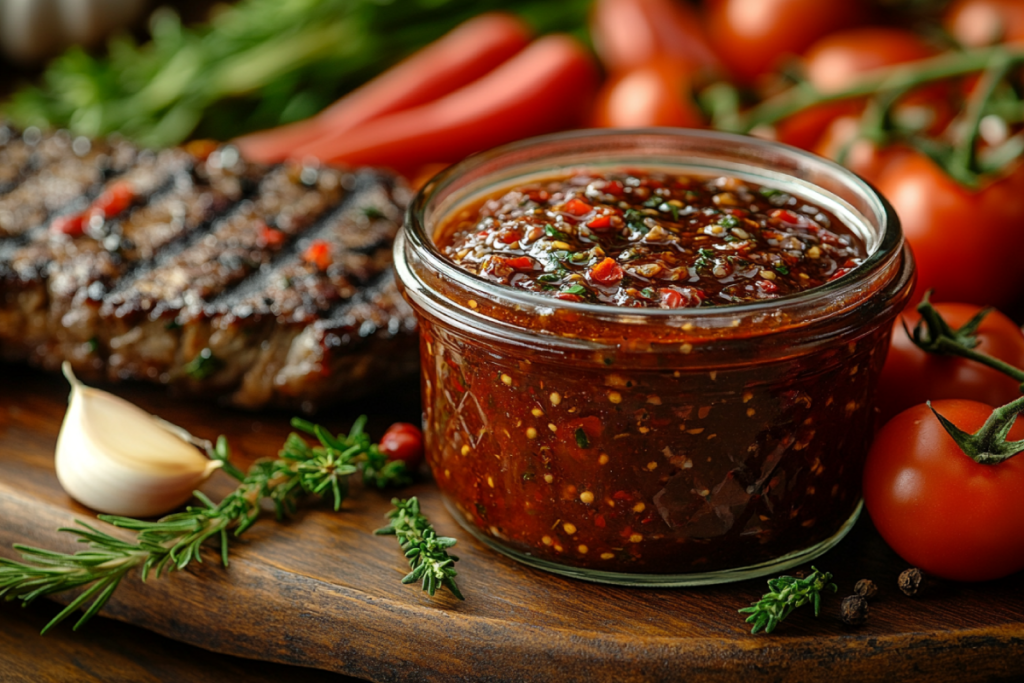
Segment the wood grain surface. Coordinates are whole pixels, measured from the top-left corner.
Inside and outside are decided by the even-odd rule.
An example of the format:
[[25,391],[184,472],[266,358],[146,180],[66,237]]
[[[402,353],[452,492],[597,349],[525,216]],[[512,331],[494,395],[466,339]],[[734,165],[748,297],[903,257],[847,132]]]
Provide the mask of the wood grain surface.
[[[376,681],[751,681],[789,680],[932,681],[1023,680],[1024,672],[1024,575],[984,584],[944,584],[913,600],[896,589],[896,576],[907,566],[886,547],[865,517],[844,542],[814,564],[834,574],[841,593],[825,601],[820,619],[807,612],[794,613],[774,634],[751,636],[736,611],[764,593],[764,580],[696,589],[627,589],[583,583],[532,570],[488,550],[464,533],[445,511],[435,489],[427,481],[404,493],[418,495],[440,533],[458,537],[459,579],[466,602],[440,592],[433,600],[416,587],[399,584],[407,568],[393,538],[372,536],[389,507],[389,495],[357,490],[340,513],[309,506],[283,525],[263,520],[232,548],[231,567],[224,569],[210,552],[208,561],[156,582],[127,579],[104,611],[105,615],[200,648],[233,656],[318,668]],[[53,474],[52,453],[66,400],[66,387],[60,378],[0,364],[0,555],[14,557],[10,544],[20,542],[73,552],[75,543],[54,529],[94,515],[66,497]],[[273,455],[288,431],[286,414],[247,415],[174,399],[151,387],[116,387],[115,391],[203,437],[226,433],[236,451],[250,458]],[[336,410],[320,418],[331,430],[345,429],[360,412],[369,413],[371,434],[379,435],[392,419],[416,420],[416,386],[408,386],[370,403]],[[859,578],[872,578],[881,588],[866,626],[844,627],[838,616],[840,600]],[[19,633],[0,641],[0,646],[41,647]],[[204,489],[217,497],[231,486],[220,473]],[[59,641],[91,636],[70,635],[65,624]]]

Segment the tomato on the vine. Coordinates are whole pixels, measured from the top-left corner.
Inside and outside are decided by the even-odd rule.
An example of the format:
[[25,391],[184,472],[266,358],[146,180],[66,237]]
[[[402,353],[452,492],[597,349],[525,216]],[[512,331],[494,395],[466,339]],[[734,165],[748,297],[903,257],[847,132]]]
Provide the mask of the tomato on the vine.
[[675,127],[704,127],[703,117],[690,92],[693,67],[685,63],[669,59],[658,59],[640,67],[614,75],[602,86],[594,106],[593,123],[596,127],[625,128],[660,126]]
[[934,290],[934,300],[958,301],[1004,308],[1016,300],[1024,288],[1024,270],[1020,264],[1020,254],[1024,252],[1024,202],[1024,165],[1018,162],[1002,178],[988,182],[978,190],[962,186],[931,160],[916,152],[909,153],[891,161],[877,179],[877,188],[891,203],[900,219],[903,231],[914,253],[918,274],[917,287],[910,301],[915,304],[928,289]]
[[423,434],[420,429],[409,423],[398,422],[391,425],[382,437],[379,443],[379,450],[391,460],[396,460],[404,462],[409,470],[415,470],[423,460],[424,450]]
[[[864,502],[880,535],[904,560],[938,577],[962,581],[979,581],[1000,578],[1024,568],[1024,455],[1014,456],[996,464],[980,464],[965,454],[926,405],[917,405],[896,416],[877,434],[867,459],[864,476]],[[975,433],[992,413],[992,406],[975,401],[942,400],[931,403],[937,412],[964,431]],[[1007,438],[1012,441],[1024,438],[1024,420],[1018,417]]]
[[[912,32],[903,29],[871,26],[844,30],[826,35],[809,47],[801,60],[802,69],[809,82],[821,92],[833,92],[842,90],[853,84],[858,77],[875,69],[918,60],[933,56],[935,51]],[[852,99],[809,107],[777,124],[778,140],[807,149],[813,148],[834,121],[841,117],[857,115],[864,109],[863,100]]]
[[1024,4],[1018,0],[957,0],[950,5],[945,14],[943,22],[948,32],[963,45],[969,47],[978,47],[999,42],[1018,43],[1024,41]]
[[[929,400],[948,399],[967,399],[994,405],[1002,405],[1022,396],[1018,383],[1004,374],[979,362],[961,357],[926,352],[913,343],[903,325],[912,332],[922,316],[916,311],[908,310],[894,324],[891,345],[879,380],[877,406],[883,421],[910,407]],[[973,335],[978,342],[974,350],[1020,368],[1024,368],[1024,334],[1012,320],[1000,312],[993,310],[986,315]],[[951,328],[958,329],[967,323],[981,310],[981,306],[959,303],[933,303],[934,307]]]
[[593,5],[590,26],[595,50],[605,68],[612,73],[631,70],[662,58],[690,63],[696,67],[718,69],[718,59],[708,42],[704,28],[696,9],[678,0],[596,0]]
[[817,0],[711,0],[707,5],[707,26],[712,45],[725,64],[740,81],[749,82],[777,67],[789,56],[798,55],[818,39],[830,32],[857,24],[864,18],[867,3],[857,0],[839,0],[832,2]]

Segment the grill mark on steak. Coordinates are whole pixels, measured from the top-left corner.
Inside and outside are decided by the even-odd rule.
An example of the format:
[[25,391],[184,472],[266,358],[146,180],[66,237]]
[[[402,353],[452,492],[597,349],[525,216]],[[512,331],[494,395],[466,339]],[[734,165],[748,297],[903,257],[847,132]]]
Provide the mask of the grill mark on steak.
[[[84,375],[157,380],[204,396],[221,395],[240,406],[255,408],[268,404],[307,408],[368,391],[390,378],[416,368],[415,317],[398,292],[391,269],[391,248],[410,194],[405,185],[388,174],[367,170],[356,173],[289,166],[266,168],[241,161],[232,147],[220,148],[201,161],[184,151],[141,152],[123,142],[75,141],[65,134],[46,136],[17,135],[0,126],[0,357],[23,359],[52,369],[69,358]],[[84,211],[95,197],[117,183],[128,183],[134,190],[135,204],[116,217],[88,221],[83,235],[63,234],[50,228],[54,218]],[[329,263],[304,257],[308,248],[322,241]],[[213,359],[203,367],[203,350]]]
[[54,154],[60,158],[42,163],[39,170],[26,176],[21,183],[0,197],[0,237],[13,238],[25,237],[30,230],[37,228],[70,205],[82,202],[83,197],[92,198],[106,179],[122,173],[135,163],[140,153],[132,146],[123,142],[94,142],[84,154],[75,154],[71,137],[56,134],[39,144],[47,149],[52,145]]

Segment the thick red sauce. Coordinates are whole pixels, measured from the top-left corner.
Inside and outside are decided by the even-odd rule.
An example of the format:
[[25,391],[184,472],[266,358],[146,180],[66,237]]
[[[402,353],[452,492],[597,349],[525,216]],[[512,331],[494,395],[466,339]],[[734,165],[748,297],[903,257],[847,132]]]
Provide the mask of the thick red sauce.
[[[750,328],[729,343],[737,355],[724,363],[715,333],[654,324],[638,326],[619,338],[603,337],[605,351],[545,350],[478,334],[420,311],[427,452],[438,485],[464,521],[501,545],[553,563],[614,572],[654,574],[688,574],[748,566],[809,547],[833,535],[851,515],[860,497],[860,472],[871,434],[873,393],[888,342],[891,320],[865,320],[813,349],[781,355],[771,348],[788,346],[784,325],[774,335]],[[864,258],[864,245],[833,216],[796,198],[728,179],[696,180],[658,174],[629,173],[564,177],[509,190],[459,212],[438,232],[440,248],[464,269],[505,285],[566,298],[624,306],[663,307],[724,305],[791,294],[837,278]],[[569,310],[528,323],[548,335],[578,338],[601,325]],[[495,301],[476,301],[452,291],[456,305],[520,326],[526,313]],[[603,282],[598,270],[609,258],[622,276]],[[603,216],[609,219],[609,230],[587,225]],[[630,224],[640,211],[646,232]]]
[[445,255],[466,270],[496,282],[568,300],[625,306],[674,308],[717,305],[776,298],[818,286],[843,275],[863,261],[864,245],[844,226],[825,211],[784,192],[747,184],[735,178],[698,179],[663,173],[616,172],[604,174],[583,174],[519,187],[486,199],[444,230],[439,241]]

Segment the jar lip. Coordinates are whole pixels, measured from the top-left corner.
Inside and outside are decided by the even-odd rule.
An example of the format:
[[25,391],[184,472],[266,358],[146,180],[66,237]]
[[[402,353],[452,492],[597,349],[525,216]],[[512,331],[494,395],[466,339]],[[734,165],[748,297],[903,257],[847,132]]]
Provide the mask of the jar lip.
[[[528,138],[475,154],[443,170],[428,181],[416,194],[407,211],[404,231],[406,239],[425,263],[439,275],[484,297],[508,301],[524,308],[542,309],[545,314],[563,311],[641,323],[733,318],[832,303],[840,293],[856,292],[872,276],[900,256],[904,241],[898,218],[891,206],[869,183],[841,165],[795,147],[750,136],[714,131],[672,128],[642,128],[638,129],[581,129]],[[692,308],[629,308],[563,300],[489,281],[461,268],[442,254],[427,231],[426,212],[432,200],[461,176],[501,157],[555,143],[583,142],[589,139],[619,139],[623,138],[681,140],[713,142],[782,153],[801,164],[830,174],[867,200],[881,227],[877,245],[862,263],[838,279],[797,293],[774,299]],[[841,204],[847,203],[825,189],[819,188],[823,195],[833,197]],[[602,163],[614,163],[617,157],[611,153]],[[404,254],[396,253],[396,258],[404,262]],[[567,163],[565,168],[586,165]],[[406,270],[400,262],[400,272]]]

